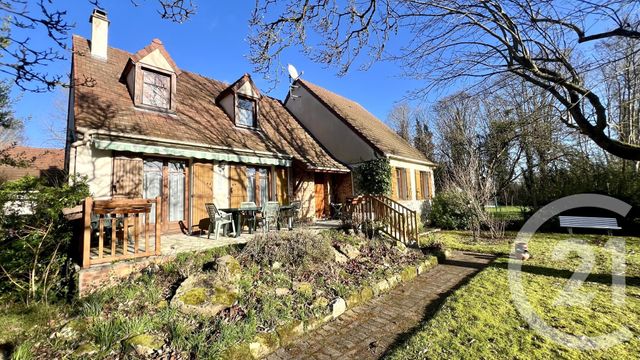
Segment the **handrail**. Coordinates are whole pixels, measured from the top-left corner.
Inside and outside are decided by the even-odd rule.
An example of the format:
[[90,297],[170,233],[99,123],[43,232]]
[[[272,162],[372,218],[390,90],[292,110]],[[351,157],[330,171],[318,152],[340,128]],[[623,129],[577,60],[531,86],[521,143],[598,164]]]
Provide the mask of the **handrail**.
[[[162,204],[160,196],[154,199],[130,199],[94,200],[88,196],[84,201],[82,209],[83,229],[81,240],[81,266],[86,269],[92,265],[135,258],[147,257],[161,254],[161,214]],[[154,248],[150,248],[150,220],[153,204],[156,204],[154,231]],[[144,248],[140,242],[144,236]]]
[[415,211],[387,197],[364,195],[352,199],[347,205],[346,211],[352,220],[371,221],[377,221],[382,223],[382,231],[386,234],[395,239],[404,243],[408,243],[413,241],[417,241],[417,216]]

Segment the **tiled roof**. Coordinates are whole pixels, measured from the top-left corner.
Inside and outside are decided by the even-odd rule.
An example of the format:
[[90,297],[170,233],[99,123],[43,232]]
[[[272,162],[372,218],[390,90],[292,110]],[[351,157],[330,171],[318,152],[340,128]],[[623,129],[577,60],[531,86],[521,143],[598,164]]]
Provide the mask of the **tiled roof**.
[[13,180],[18,179],[27,175],[40,176],[45,172],[60,171],[64,169],[64,149],[46,148],[36,148],[20,146],[16,146],[6,150],[6,154],[15,160],[28,162],[28,167],[22,167],[0,166],[0,180]]
[[358,103],[305,80],[298,79],[297,82],[302,85],[314,95],[351,128],[373,147],[386,155],[393,155],[431,163],[431,160],[426,158],[423,154],[363,107]]
[[74,110],[76,128],[100,129],[117,133],[123,133],[216,146],[248,150],[287,154],[313,168],[348,169],[327,153],[302,127],[278,100],[265,96],[260,99],[258,121],[260,131],[238,128],[214,99],[230,85],[183,70],[177,76],[176,114],[169,114],[135,108],[126,84],[120,79],[132,53],[108,47],[108,59],[104,61],[90,56],[89,40],[78,36],[73,36],[73,73],[76,84],[85,82],[93,86],[74,86],[75,98]]

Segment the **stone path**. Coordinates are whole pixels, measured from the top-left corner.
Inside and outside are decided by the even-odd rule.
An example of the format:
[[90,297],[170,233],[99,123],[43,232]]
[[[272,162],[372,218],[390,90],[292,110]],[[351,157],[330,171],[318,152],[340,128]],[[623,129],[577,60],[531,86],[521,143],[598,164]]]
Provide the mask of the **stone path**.
[[490,255],[466,252],[458,252],[450,259],[406,284],[400,285],[388,293],[360,306],[348,310],[336,320],[326,324],[316,331],[306,334],[288,347],[280,349],[266,358],[271,360],[284,359],[377,359],[381,357],[415,328],[424,319],[428,319],[443,301],[447,295],[488,264],[494,258]]

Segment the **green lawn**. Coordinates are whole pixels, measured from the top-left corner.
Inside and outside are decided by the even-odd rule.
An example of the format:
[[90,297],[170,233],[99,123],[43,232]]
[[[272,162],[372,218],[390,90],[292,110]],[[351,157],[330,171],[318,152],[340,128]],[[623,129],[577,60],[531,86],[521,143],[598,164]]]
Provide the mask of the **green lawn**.
[[523,210],[527,210],[519,206],[499,206],[497,207],[485,207],[486,211],[501,219],[506,220],[519,220],[523,218]]
[[[535,332],[520,315],[512,303],[507,274],[508,259],[501,257],[449,297],[431,319],[427,321],[407,340],[390,353],[389,358],[394,359],[457,358],[474,359],[491,358],[514,359],[531,359],[558,358],[581,359],[585,358],[636,359],[640,351],[640,238],[626,238],[626,299],[623,306],[612,305],[610,281],[611,255],[604,247],[607,237],[578,235],[593,245],[597,263],[584,285],[577,290],[581,293],[593,294],[593,300],[589,304],[568,306],[554,304],[555,300],[562,292],[567,280],[581,263],[581,259],[574,252],[562,260],[554,261],[551,255],[555,246],[563,240],[570,239],[568,234],[542,234],[535,237],[528,245],[533,257],[523,265],[523,283],[526,294],[537,313],[549,325],[566,333],[578,336],[595,336],[605,334],[625,326],[631,332],[631,340],[604,350],[581,351],[560,345]],[[448,248],[489,252],[494,254],[509,253],[509,240],[475,243],[462,232],[443,232],[438,237]]]

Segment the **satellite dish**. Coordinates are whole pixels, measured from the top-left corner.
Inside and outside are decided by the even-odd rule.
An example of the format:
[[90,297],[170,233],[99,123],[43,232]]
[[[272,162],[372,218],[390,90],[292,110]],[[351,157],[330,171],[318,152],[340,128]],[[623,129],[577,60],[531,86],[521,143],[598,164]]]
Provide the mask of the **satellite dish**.
[[300,76],[300,75],[297,70],[292,64],[288,64],[288,71],[289,75],[294,81],[298,79]]

